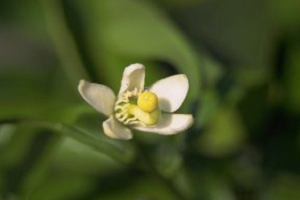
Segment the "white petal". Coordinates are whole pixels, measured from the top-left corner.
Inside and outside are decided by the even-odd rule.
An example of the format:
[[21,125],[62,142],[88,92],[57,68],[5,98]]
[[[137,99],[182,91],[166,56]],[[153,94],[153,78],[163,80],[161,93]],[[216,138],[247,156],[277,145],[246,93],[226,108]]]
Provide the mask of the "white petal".
[[188,91],[189,85],[187,77],[183,74],[179,74],[162,79],[153,84],[149,90],[157,95],[159,99],[159,105],[162,110],[168,112],[173,112],[177,110],[182,104],[186,96]]
[[130,129],[127,128],[119,122],[112,116],[110,118],[103,122],[103,125],[104,133],[108,136],[115,139],[122,139],[127,140],[132,138],[132,134]]
[[134,90],[135,88],[143,90],[144,86],[145,74],[145,67],[141,64],[133,64],[127,67],[126,67],[123,73],[123,77],[122,78],[120,92],[119,90],[119,95],[125,91],[128,90]]
[[193,119],[192,115],[188,114],[167,114],[165,113],[161,115],[161,119],[159,121],[155,126],[151,127],[146,127],[138,125],[133,127],[134,128],[138,130],[147,132],[151,132],[164,135],[170,135],[178,133],[183,131],[187,129],[192,125],[194,120]]
[[80,82],[78,86],[78,89],[81,95],[84,99],[86,101],[93,107],[100,112],[108,116],[112,115],[114,105],[116,98],[116,97],[113,91],[108,87],[104,85],[94,83],[90,83],[84,80],[80,80]]

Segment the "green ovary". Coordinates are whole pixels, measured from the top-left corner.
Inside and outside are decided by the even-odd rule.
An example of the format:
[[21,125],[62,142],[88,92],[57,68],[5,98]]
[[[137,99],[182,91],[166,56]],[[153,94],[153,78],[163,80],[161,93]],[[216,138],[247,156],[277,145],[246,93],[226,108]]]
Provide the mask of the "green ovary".
[[128,109],[129,113],[134,116],[141,122],[148,126],[150,126],[155,125],[158,121],[160,117],[160,109],[158,108],[151,112],[146,112],[144,111],[136,105],[131,104],[129,108]]

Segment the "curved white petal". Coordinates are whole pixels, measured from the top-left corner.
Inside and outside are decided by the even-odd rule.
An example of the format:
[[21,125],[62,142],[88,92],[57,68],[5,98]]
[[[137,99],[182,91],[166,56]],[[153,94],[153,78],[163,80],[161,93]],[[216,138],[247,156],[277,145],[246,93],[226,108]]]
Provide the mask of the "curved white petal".
[[140,64],[136,63],[138,64],[133,64],[126,67],[123,73],[123,75],[121,83],[121,87],[119,93],[119,95],[125,91],[128,90],[134,90],[135,88],[143,90],[144,86],[145,74],[145,69],[144,65]]
[[174,75],[160,80],[153,84],[149,90],[157,95],[159,99],[159,105],[162,110],[168,112],[173,112],[177,110],[182,104],[186,96],[188,91],[189,85],[187,77],[183,74],[178,74],[180,75]]
[[114,105],[116,98],[116,97],[113,91],[108,87],[104,85],[92,83],[90,83],[84,80],[80,80],[80,82],[78,86],[78,89],[81,95],[85,101],[86,101],[93,107],[100,112],[108,116],[112,114]]
[[132,138],[132,135],[131,130],[126,127],[119,122],[112,116],[110,118],[103,122],[103,125],[104,133],[108,136],[115,139],[121,139],[128,140]]
[[188,114],[167,114],[165,113],[161,115],[161,119],[159,121],[155,126],[151,127],[146,127],[139,125],[132,127],[138,130],[147,132],[151,132],[163,135],[170,135],[178,133],[183,131],[187,129],[192,125],[194,120],[193,119],[192,115]]

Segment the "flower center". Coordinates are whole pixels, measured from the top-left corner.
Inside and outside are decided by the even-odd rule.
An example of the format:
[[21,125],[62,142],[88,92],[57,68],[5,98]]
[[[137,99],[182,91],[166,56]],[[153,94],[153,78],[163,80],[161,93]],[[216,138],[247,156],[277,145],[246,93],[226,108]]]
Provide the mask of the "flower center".
[[153,93],[148,91],[140,91],[136,88],[132,91],[127,91],[122,94],[118,99],[115,104],[114,112],[115,110],[115,116],[118,120],[126,125],[132,125],[139,124],[145,126],[150,126],[154,125],[158,122],[160,114],[160,110],[158,104],[158,100],[157,95]]

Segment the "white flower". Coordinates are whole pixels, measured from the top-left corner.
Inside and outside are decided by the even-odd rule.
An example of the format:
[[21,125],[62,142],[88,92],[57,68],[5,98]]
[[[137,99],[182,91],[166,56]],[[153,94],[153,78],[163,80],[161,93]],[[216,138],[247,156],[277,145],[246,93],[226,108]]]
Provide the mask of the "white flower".
[[82,79],[79,84],[78,89],[82,97],[93,107],[100,112],[109,117],[103,124],[104,133],[112,138],[123,139],[132,139],[132,134],[130,128],[142,131],[155,133],[165,135],[170,135],[178,133],[185,130],[191,126],[193,122],[193,117],[189,114],[171,114],[181,106],[187,94],[189,85],[187,78],[184,74],[181,74],[168,77],[158,81],[151,86],[148,90],[144,90],[145,68],[142,64],[133,64],[125,68],[121,84],[121,88],[117,97],[110,88],[104,85],[94,83],[90,83]]

